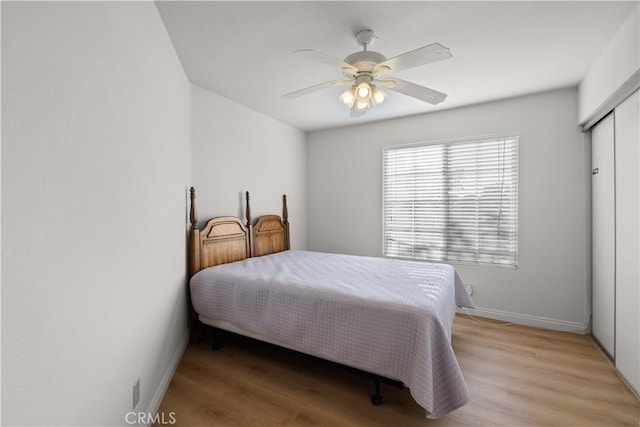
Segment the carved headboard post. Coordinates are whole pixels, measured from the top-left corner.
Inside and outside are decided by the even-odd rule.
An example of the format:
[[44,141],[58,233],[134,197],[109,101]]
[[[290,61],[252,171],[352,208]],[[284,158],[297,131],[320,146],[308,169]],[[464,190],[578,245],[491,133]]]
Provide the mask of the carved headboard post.
[[285,250],[289,250],[290,248],[290,241],[289,226],[288,215],[287,198],[286,194],[283,194],[283,221],[285,229]]
[[191,276],[200,270],[200,250],[201,244],[200,240],[201,236],[197,224],[197,217],[195,187],[190,187],[190,221],[191,225],[189,239],[189,274]]
[[249,191],[246,191],[245,198],[246,196],[246,206],[245,215],[247,223],[247,227],[249,227],[251,224],[250,202],[250,196]]
[[247,190],[245,194],[246,202],[246,208],[245,212],[246,222],[246,226],[249,231],[248,235],[249,241],[249,250],[250,252],[249,257],[254,256],[252,255],[253,249],[253,228],[251,215],[250,208],[250,194]]

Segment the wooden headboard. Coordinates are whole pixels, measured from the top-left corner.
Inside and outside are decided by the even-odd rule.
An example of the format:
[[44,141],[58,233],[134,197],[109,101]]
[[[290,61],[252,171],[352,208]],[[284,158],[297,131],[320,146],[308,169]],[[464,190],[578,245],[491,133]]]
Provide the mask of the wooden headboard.
[[287,201],[286,195],[283,195],[283,212],[282,217],[275,215],[264,215],[258,218],[252,228],[251,242],[252,244],[252,256],[256,257],[265,255],[290,249],[289,227]]
[[251,257],[261,256],[290,249],[288,212],[286,195],[283,195],[283,215],[264,215],[260,217],[252,224],[250,209],[249,192],[246,192],[246,225],[239,218],[231,216],[216,217],[209,220],[201,231],[198,227],[197,222],[195,187],[191,187],[190,192],[191,204],[190,208],[189,263],[190,276],[205,268],[217,265],[241,260]]
[[[250,234],[249,229],[239,218],[230,216],[216,217],[209,220],[202,230],[198,230],[195,197],[195,187],[190,188],[190,218],[191,226],[189,240],[189,263],[191,276],[205,268],[221,264],[242,260],[251,256]],[[250,222],[249,209],[247,204],[247,217]]]

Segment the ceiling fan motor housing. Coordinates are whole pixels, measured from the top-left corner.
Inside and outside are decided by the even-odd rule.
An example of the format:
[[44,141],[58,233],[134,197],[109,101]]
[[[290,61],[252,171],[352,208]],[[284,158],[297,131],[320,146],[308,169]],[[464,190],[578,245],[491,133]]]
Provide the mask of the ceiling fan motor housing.
[[[373,73],[376,65],[386,60],[385,56],[377,52],[371,51],[360,51],[352,54],[348,56],[343,61],[352,65],[357,68],[360,72]],[[351,76],[345,73],[348,77],[352,77]]]

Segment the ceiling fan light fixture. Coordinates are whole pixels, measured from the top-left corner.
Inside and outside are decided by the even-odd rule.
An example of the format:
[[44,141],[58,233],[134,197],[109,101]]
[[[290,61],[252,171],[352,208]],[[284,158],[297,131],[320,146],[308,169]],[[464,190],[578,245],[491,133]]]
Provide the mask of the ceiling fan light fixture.
[[340,95],[339,100],[348,108],[352,108],[354,105],[356,101],[355,92],[355,87],[351,87],[345,91]]
[[372,101],[374,105],[378,105],[382,103],[386,99],[387,95],[387,94],[376,86],[372,84]]
[[365,80],[358,83],[346,90],[339,96],[339,100],[348,108],[363,111],[380,104],[386,99],[387,95],[386,93],[371,83],[369,80]]
[[360,102],[368,102],[371,96],[372,92],[372,91],[371,87],[367,81],[359,83],[356,87],[355,93],[356,99]]
[[370,106],[368,102],[364,101],[357,101],[355,104],[354,108],[359,111],[362,111],[368,109]]

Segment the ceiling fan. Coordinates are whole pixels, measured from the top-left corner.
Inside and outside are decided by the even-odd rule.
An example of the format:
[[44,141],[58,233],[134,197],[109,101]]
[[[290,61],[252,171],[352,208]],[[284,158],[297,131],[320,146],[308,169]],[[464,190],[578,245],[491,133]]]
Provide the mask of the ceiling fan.
[[367,109],[380,104],[386,99],[387,94],[377,86],[401,93],[434,105],[444,101],[447,95],[441,92],[391,76],[390,74],[417,66],[448,59],[452,57],[449,49],[437,43],[431,44],[388,59],[380,53],[367,50],[377,38],[374,32],[369,29],[358,31],[355,36],[357,43],[363,47],[363,51],[355,52],[342,60],[312,49],[306,49],[298,50],[294,53],[306,56],[323,63],[339,68],[346,78],[330,81],[302,89],[283,95],[284,99],[292,99],[319,90],[330,87],[351,84],[351,87],[342,93],[338,99],[351,110],[352,115],[363,115]]

